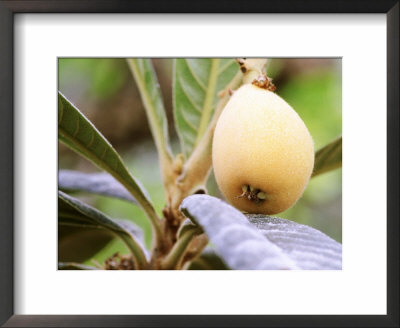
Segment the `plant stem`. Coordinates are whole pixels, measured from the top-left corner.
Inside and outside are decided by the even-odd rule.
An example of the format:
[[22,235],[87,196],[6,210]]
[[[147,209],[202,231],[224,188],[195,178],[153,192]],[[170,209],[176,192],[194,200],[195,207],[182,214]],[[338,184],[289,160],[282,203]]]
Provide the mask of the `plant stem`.
[[120,181],[134,197],[136,199],[140,206],[146,214],[150,221],[152,228],[152,234],[153,238],[152,243],[152,248],[154,248],[162,243],[163,237],[161,225],[161,221],[156,212],[153,206],[147,198],[140,193],[135,190],[128,184],[124,181]]
[[168,255],[162,263],[161,268],[165,270],[169,270],[176,269],[180,263],[187,248],[190,243],[194,237],[202,233],[202,229],[196,226],[191,229],[189,229],[182,234],[182,235],[177,241],[173,247]]
[[131,252],[133,256],[135,264],[135,268],[138,269],[145,269],[148,267],[148,263],[145,255],[142,248],[132,236],[128,235],[118,235],[123,241],[127,246]]

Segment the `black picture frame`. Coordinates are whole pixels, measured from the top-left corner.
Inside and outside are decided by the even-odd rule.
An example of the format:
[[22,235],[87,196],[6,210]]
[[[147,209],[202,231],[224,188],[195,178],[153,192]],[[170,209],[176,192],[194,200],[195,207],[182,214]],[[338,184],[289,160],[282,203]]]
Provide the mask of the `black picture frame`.
[[[192,327],[202,326],[257,327],[329,327],[337,326],[350,327],[399,327],[399,163],[399,0],[279,0],[271,1],[249,0],[205,0],[199,1],[171,0],[134,1],[122,0],[61,0],[57,1],[51,0],[5,0],[0,3],[0,150],[0,323],[6,327],[151,327],[155,326]],[[14,209],[14,151],[13,70],[13,40],[14,16],[18,13],[385,13],[387,18],[387,244],[387,315],[345,315],[320,315],[282,316],[278,315],[232,316],[177,316],[137,315],[127,316],[47,315],[14,315],[13,231]]]

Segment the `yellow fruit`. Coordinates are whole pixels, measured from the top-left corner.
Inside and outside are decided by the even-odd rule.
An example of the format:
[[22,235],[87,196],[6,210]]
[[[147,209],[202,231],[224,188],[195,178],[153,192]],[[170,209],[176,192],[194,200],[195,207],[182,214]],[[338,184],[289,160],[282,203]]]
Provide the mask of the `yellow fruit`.
[[293,206],[303,193],[313,170],[314,160],[314,150],[313,141],[304,123],[295,111],[284,100],[274,93],[250,84],[246,84],[235,91],[219,118],[214,134],[212,155],[214,172],[218,186],[228,201],[237,208],[248,213],[273,214],[279,213]]

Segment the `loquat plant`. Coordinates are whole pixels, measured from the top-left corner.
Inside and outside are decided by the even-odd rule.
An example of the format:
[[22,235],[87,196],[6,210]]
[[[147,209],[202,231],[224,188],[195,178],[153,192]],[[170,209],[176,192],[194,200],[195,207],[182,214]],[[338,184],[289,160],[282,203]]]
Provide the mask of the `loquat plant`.
[[[341,244],[314,228],[285,219],[268,216],[282,212],[294,205],[303,193],[310,178],[340,167],[342,163],[342,138],[338,138],[315,153],[313,140],[304,122],[292,107],[274,92],[275,86],[266,74],[267,59],[252,58],[248,59],[209,58],[197,59],[174,59],[173,98],[174,123],[180,142],[180,153],[173,154],[169,140],[167,119],[157,78],[150,59],[128,58],[127,63],[139,90],[157,151],[166,203],[161,213],[156,210],[146,190],[126,166],[123,159],[97,128],[60,91],[58,95],[58,135],[60,141],[101,169],[102,173],[85,173],[68,170],[59,170],[58,213],[59,242],[74,236],[68,247],[75,250],[76,256],[66,260],[59,254],[59,269],[121,269],[125,270],[228,269],[328,269],[339,270],[342,265],[342,249]],[[151,225],[152,234],[150,247],[145,246],[142,230],[129,219],[115,219],[70,194],[77,191],[86,192],[119,198],[141,208]],[[112,254],[105,262],[92,265],[82,264],[113,238],[121,239],[130,253]],[[212,168],[219,188],[227,201],[208,195],[206,185]]]

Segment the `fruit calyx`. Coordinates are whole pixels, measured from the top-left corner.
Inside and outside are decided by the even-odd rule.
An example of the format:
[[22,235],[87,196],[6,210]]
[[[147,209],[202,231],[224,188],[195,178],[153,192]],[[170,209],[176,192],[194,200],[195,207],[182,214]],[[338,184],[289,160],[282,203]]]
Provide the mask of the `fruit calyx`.
[[266,193],[259,189],[248,185],[243,185],[242,188],[242,194],[236,197],[239,198],[246,198],[251,201],[257,203],[259,203],[265,201],[267,197],[266,198]]
[[265,89],[272,92],[276,90],[276,86],[272,83],[272,79],[264,75],[260,75],[260,76],[253,80],[252,84],[260,88]]

